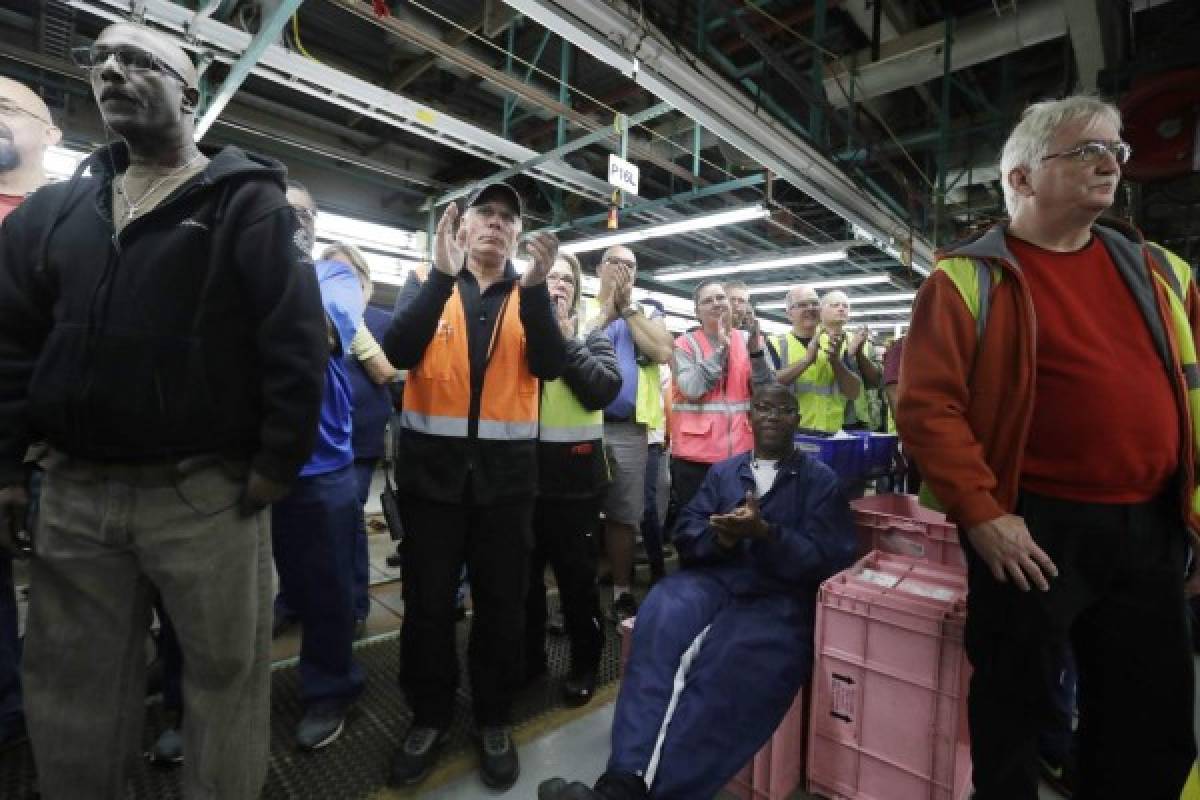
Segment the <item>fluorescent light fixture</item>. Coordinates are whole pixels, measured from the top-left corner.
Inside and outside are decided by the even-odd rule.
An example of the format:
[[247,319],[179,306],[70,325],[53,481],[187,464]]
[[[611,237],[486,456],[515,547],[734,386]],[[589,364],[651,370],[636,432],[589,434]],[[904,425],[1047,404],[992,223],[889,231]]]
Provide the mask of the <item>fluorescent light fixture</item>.
[[849,298],[852,308],[860,305],[878,303],[906,302],[915,298],[916,292],[904,292],[902,293],[894,293],[873,295],[853,296]]
[[850,314],[851,317],[868,316],[890,316],[907,315],[911,313],[911,309],[907,307],[888,308],[880,309],[855,309],[852,307]]
[[653,275],[655,279],[663,281],[678,281],[715,276],[725,276],[743,273],[764,271],[803,265],[810,265],[843,261],[848,253],[844,248],[830,250],[826,249],[813,252],[795,254],[778,258],[733,264],[728,264],[669,272],[655,271]]
[[905,329],[910,326],[908,321],[879,321],[864,323],[869,330],[900,330]]
[[[853,296],[849,298],[852,310],[862,305],[878,303],[891,303],[911,301],[916,296],[916,292],[905,292],[903,293],[889,293],[885,294]],[[763,309],[786,309],[786,301],[777,301],[758,305],[757,307]]]
[[652,226],[565,243],[558,248],[562,252],[575,254],[600,250],[614,246],[679,234],[685,234],[716,227],[761,219],[768,216],[769,212],[762,204],[748,207],[687,218]]
[[866,275],[854,277],[814,281],[800,281],[784,284],[777,284],[758,286],[750,286],[748,291],[750,295],[780,293],[785,292],[794,287],[802,284],[815,289],[826,289],[866,285],[872,285],[891,282],[890,276],[884,275]]

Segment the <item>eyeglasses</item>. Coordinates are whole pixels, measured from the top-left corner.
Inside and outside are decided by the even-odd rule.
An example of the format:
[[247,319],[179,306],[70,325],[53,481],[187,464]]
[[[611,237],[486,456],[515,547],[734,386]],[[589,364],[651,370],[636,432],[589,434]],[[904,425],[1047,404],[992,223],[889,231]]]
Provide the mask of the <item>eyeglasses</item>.
[[608,256],[603,259],[602,263],[611,265],[624,267],[632,271],[637,266],[635,261],[620,258],[612,256]]
[[819,301],[799,301],[790,303],[788,308],[791,309],[819,308]]
[[696,304],[700,306],[712,306],[726,301],[727,297],[724,295],[717,294],[719,295],[711,295],[702,299],[697,300]]
[[1107,141],[1098,140],[1086,142],[1069,150],[1044,156],[1042,161],[1063,157],[1069,157],[1083,163],[1094,163],[1100,160],[1106,155],[1112,155],[1118,164],[1124,165],[1132,155],[1132,148],[1128,143],[1121,141]]
[[786,405],[778,405],[767,403],[754,403],[751,407],[755,414],[764,417],[787,417],[797,415],[797,408],[794,404]]
[[37,114],[19,106],[13,101],[6,98],[0,98],[0,116],[6,116],[10,117],[18,115],[26,115],[40,122],[45,125],[52,125],[53,123]]
[[92,70],[102,68],[111,58],[115,57],[119,65],[126,70],[153,71],[170,75],[187,85],[187,81],[182,74],[157,56],[144,50],[126,45],[114,47],[97,45],[72,48],[73,61],[80,67]]

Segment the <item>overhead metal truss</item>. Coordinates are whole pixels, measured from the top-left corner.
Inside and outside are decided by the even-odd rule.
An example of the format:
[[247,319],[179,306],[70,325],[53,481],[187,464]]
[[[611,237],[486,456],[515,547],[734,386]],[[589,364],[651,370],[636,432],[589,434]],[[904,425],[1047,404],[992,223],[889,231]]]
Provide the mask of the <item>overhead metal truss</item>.
[[[540,153],[405,97],[272,44],[266,47],[249,73],[466,154],[507,168],[536,158]],[[209,18],[197,18],[195,12],[167,0],[70,0],[73,7],[112,21],[124,21],[139,9],[144,23],[173,35],[184,48],[194,51],[210,51],[217,62],[234,63],[251,47],[252,35]],[[607,204],[611,190],[606,182],[560,162],[545,162],[530,168],[528,173],[542,182],[588,198],[599,204]]]
[[905,222],[857,186],[829,158],[756,107],[753,102],[721,75],[697,59],[683,57],[667,36],[647,22],[621,0],[602,3],[591,0],[506,0],[509,5],[617,70],[797,188],[870,235],[882,245],[896,247],[911,241],[915,267],[925,273],[933,258],[933,248]]

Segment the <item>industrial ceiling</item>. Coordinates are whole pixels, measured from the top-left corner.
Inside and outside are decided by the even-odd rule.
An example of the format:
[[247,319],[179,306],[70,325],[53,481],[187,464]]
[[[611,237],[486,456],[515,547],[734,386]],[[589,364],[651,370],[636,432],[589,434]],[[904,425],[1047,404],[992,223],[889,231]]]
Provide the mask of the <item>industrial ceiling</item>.
[[[232,143],[277,157],[314,191],[322,210],[413,232],[427,232],[443,206],[485,177],[508,177],[528,199],[528,227],[554,230],[588,262],[598,257],[591,239],[639,231],[640,286],[686,298],[700,275],[723,271],[749,282],[766,316],[782,321],[782,288],[799,281],[848,285],[861,321],[887,327],[905,321],[912,291],[928,271],[935,249],[1003,216],[996,163],[1004,137],[1026,103],[1080,90],[1095,91],[1122,104],[1135,156],[1116,212],[1194,263],[1200,262],[1200,149],[1197,110],[1200,105],[1200,3],[1188,0],[710,0],[360,0],[3,0],[0,4],[0,72],[40,88],[73,149],[86,150],[107,140],[83,75],[69,60],[70,47],[88,43],[112,20],[136,18],[177,38],[204,67],[203,144]],[[640,168],[637,192],[614,196],[608,177],[610,153]],[[713,215],[727,212],[746,221],[714,225]],[[419,235],[405,237],[406,247],[423,248]]]

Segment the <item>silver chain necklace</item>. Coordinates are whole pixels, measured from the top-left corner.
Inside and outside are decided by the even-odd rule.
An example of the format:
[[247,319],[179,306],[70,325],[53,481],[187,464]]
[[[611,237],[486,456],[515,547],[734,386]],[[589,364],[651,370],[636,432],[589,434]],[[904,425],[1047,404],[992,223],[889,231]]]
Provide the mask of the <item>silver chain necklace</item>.
[[127,222],[133,219],[140,209],[142,204],[159,188],[167,181],[185,171],[203,156],[199,151],[189,161],[156,180],[136,201],[131,201],[127,189],[128,169],[121,177],[121,181],[119,185],[120,192],[127,205],[125,217]]

